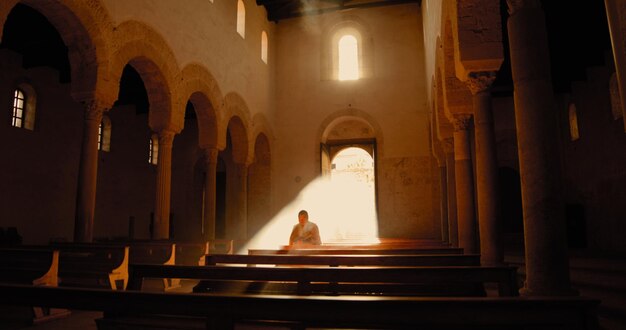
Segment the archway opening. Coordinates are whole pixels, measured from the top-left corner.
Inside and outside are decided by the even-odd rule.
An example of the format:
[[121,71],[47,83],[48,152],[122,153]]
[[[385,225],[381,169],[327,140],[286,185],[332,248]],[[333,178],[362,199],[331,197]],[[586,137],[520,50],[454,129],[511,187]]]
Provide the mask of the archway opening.
[[356,244],[377,242],[377,224],[375,196],[375,164],[373,156],[373,148],[368,148],[372,153],[368,152],[365,146],[331,146],[330,184],[328,192],[331,196],[328,200],[330,212],[327,217],[332,220],[326,224],[326,243]]

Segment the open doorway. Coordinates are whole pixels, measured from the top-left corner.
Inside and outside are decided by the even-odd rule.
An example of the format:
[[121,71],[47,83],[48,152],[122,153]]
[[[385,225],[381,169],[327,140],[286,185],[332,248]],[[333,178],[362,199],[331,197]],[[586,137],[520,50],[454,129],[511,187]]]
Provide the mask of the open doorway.
[[331,220],[326,226],[324,244],[346,244],[353,245],[378,243],[378,228],[376,206],[375,144],[372,140],[366,142],[356,143],[322,144],[322,173],[329,187],[327,199],[328,203],[326,218]]

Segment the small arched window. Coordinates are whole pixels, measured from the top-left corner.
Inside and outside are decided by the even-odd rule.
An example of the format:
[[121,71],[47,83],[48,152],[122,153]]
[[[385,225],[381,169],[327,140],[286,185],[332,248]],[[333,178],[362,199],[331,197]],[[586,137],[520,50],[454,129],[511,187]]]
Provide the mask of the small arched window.
[[245,10],[245,6],[243,2],[243,0],[238,0],[237,15],[237,32],[242,36],[240,37],[245,38],[245,15],[246,17]]
[[329,24],[323,28],[320,52],[321,52],[320,65],[321,70],[320,75],[321,80],[358,80],[374,77],[374,56],[373,37],[370,28],[360,18],[352,16],[347,16],[338,22]]
[[21,84],[14,90],[11,123],[12,127],[24,128],[30,130],[34,129],[36,106],[36,94],[32,86],[25,84]]
[[106,151],[110,151],[111,124],[110,118],[104,115],[101,122],[99,126],[98,139],[98,150]]
[[158,136],[155,134],[153,134],[149,142],[149,160],[148,158],[149,163],[153,165],[157,165],[158,163],[158,155],[159,145]]
[[24,92],[17,88],[14,92],[13,104],[12,119],[12,126],[22,128],[24,124],[25,106],[25,97]]
[[575,141],[579,139],[579,131],[577,115],[577,111],[576,107],[574,103],[570,103],[568,111],[569,111],[569,117],[570,137],[571,141]]
[[267,64],[268,62],[268,37],[266,32],[264,31],[262,31],[261,36],[261,58],[263,62]]
[[350,34],[346,34],[339,39],[338,44],[338,67],[339,71],[338,80],[355,80],[359,79],[359,59],[358,42],[355,36]]

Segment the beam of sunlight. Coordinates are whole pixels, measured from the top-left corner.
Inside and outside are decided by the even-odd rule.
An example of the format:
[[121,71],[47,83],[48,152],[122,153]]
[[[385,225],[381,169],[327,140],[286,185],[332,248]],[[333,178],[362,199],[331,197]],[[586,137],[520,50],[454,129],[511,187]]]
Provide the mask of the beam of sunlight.
[[[298,210],[305,209],[309,212],[309,221],[317,223],[323,245],[359,245],[379,243],[378,236],[378,220],[375,205],[375,198],[373,182],[373,177],[363,180],[362,176],[347,175],[349,171],[342,171],[342,160],[338,154],[336,167],[337,171],[330,180],[326,177],[319,177],[307,185],[291,203],[287,205],[272,219],[243,247],[237,253],[247,254],[247,249],[275,249],[288,244],[290,232],[297,221]],[[373,161],[370,155],[361,149],[355,148],[348,148],[360,150],[368,157],[365,161],[372,165]],[[347,161],[354,163],[354,157],[347,156]]]

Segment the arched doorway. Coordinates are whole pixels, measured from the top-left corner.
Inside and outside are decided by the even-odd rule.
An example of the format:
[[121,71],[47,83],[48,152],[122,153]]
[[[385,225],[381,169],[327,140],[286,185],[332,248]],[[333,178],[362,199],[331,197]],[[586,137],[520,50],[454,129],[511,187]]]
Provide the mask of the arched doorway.
[[325,219],[319,223],[324,244],[369,244],[378,242],[378,233],[376,173],[377,139],[374,129],[370,123],[363,118],[355,116],[341,116],[331,121],[324,129],[320,151],[320,171],[325,183],[326,190],[324,213],[318,218]]
[[[335,220],[332,225],[330,235],[326,235],[326,243],[340,242],[344,244],[354,244],[370,242],[374,241],[377,235],[377,226],[375,204],[375,164],[373,154],[373,145],[369,144],[362,145],[338,146],[331,147],[330,185],[332,189],[328,190],[332,195],[330,209],[332,209]],[[336,153],[332,153],[333,149],[336,149]]]

